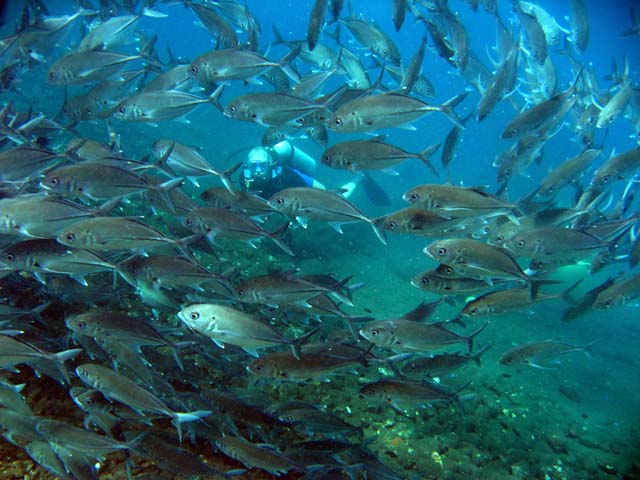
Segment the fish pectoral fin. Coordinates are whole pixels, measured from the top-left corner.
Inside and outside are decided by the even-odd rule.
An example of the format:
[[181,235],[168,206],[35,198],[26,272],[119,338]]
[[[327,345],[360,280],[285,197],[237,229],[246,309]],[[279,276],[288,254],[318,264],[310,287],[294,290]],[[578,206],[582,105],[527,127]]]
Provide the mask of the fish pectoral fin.
[[329,223],[329,226],[339,233],[339,234],[343,234],[343,232],[341,228],[342,223],[335,223],[331,222],[333,223]]
[[305,230],[308,226],[308,219],[304,217],[296,216],[296,220],[300,226],[302,226]]
[[225,344],[222,342],[214,338],[212,338],[212,340],[219,348],[223,349],[225,348]]
[[553,370],[556,368],[550,367],[544,367],[534,362],[529,362],[528,365],[534,368],[546,370]]
[[257,358],[259,355],[256,349],[247,348],[243,348],[243,352],[244,351],[253,357]]

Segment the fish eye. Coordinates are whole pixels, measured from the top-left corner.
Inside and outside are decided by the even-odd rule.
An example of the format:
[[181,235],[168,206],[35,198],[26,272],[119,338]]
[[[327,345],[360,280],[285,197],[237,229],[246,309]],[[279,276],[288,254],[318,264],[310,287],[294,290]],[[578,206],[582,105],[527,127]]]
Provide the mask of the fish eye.
[[192,221],[190,218],[186,218],[188,219],[185,219],[185,225],[187,226],[191,226],[193,222]]
[[378,333],[380,333],[378,329],[373,329],[373,331],[372,329],[370,333],[371,335],[372,336],[376,336],[380,334]]
[[235,113],[237,109],[235,105],[231,104],[232,105],[228,105],[227,110],[231,113]]
[[324,163],[329,163],[331,160],[332,156],[329,154],[327,154],[323,156],[322,159]]
[[419,199],[419,195],[417,193],[413,193],[408,196],[410,197],[408,197],[411,202],[417,202]]
[[526,244],[527,243],[523,240],[520,240],[515,243],[516,247],[520,248],[524,248],[524,247]]
[[256,366],[255,364],[254,370],[258,372],[262,371],[264,367],[262,366],[264,365],[258,364]]
[[191,312],[189,315],[190,319],[193,320],[197,320],[200,316],[201,315],[197,312]]
[[59,181],[60,180],[56,177],[52,178],[51,178],[49,182],[52,185],[58,185]]
[[430,281],[428,277],[427,278],[426,276],[421,278],[421,283],[425,285],[429,284]]
[[245,291],[243,289],[240,289],[237,291],[237,295],[241,297],[245,295]]
[[396,228],[397,225],[396,222],[392,221],[387,223],[387,227],[392,230]]
[[15,255],[11,253],[9,253],[6,255],[6,259],[9,261],[11,261],[15,260]]
[[303,125],[305,121],[303,117],[299,117],[301,118],[298,118],[294,121],[299,125]]
[[122,114],[124,114],[126,110],[124,106],[119,108],[118,107],[118,112]]
[[335,126],[341,126],[343,122],[342,121],[340,118],[336,118],[334,121]]
[[275,203],[278,205],[283,205],[284,203],[284,199],[281,197],[280,197],[276,199]]
[[607,119],[607,123],[612,123],[615,117],[613,116],[615,115],[610,115]]
[[284,379],[288,378],[288,373],[283,371],[284,372],[280,372],[280,377],[282,378],[286,378]]
[[76,237],[75,234],[71,233],[68,233],[65,237],[67,241],[71,242],[75,241]]
[[387,48],[384,48],[382,51],[383,55],[386,55],[384,56],[388,55],[389,51]]
[[612,302],[611,300],[607,300],[604,305],[608,308],[612,306]]
[[77,372],[81,377],[88,377],[88,372],[83,368],[79,368],[78,367]]
[[441,247],[436,250],[437,255],[442,256],[446,255],[447,251],[446,248],[442,247]]
[[49,72],[48,74],[48,78],[51,80],[55,80],[56,78],[56,73],[54,72]]
[[601,178],[601,182],[604,184],[608,183],[610,179],[610,176],[608,175],[606,175]]
[[190,72],[194,74],[198,73],[198,71],[199,69],[197,65],[192,65],[190,68]]
[[491,229],[490,231],[490,227],[486,226],[483,228],[483,232],[486,234],[490,233]]
[[444,270],[444,272],[448,275],[454,274],[453,273],[453,268],[451,267],[446,267]]
[[496,240],[499,242],[503,242],[504,240],[504,235],[500,234],[499,234],[496,236]]
[[477,308],[475,307],[471,309],[469,313],[470,313],[471,316],[475,316],[478,315],[479,312]]
[[86,327],[86,322],[82,321],[77,323],[77,327],[81,329],[85,329]]

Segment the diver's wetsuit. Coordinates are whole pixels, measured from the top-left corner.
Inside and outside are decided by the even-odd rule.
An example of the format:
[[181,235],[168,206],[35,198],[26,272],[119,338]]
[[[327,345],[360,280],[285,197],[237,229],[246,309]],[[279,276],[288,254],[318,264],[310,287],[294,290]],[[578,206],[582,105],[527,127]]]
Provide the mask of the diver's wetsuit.
[[286,188],[312,186],[314,182],[314,179],[293,168],[286,166],[278,166],[277,169],[282,169],[276,175],[270,178],[257,178],[252,181],[245,180],[242,186],[244,190],[250,191],[258,195],[263,198],[267,199],[276,193]]

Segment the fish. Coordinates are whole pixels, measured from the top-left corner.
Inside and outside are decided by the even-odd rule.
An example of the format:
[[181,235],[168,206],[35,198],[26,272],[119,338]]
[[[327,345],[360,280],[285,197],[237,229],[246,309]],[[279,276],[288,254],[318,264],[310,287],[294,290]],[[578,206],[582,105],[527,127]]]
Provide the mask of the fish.
[[312,330],[306,334],[293,340],[284,336],[267,323],[258,319],[253,316],[234,308],[221,305],[209,304],[195,304],[184,308],[176,315],[188,327],[208,337],[222,349],[227,344],[239,346],[254,357],[258,356],[257,350],[276,345],[290,345],[295,358],[300,359],[300,347],[312,335],[316,333],[317,329]]
[[207,99],[195,95],[177,90],[167,90],[145,91],[127,98],[117,105],[112,116],[124,121],[145,122],[154,122],[174,119],[186,115],[197,106],[208,103],[221,110],[218,99],[222,92],[223,86],[219,86]]
[[427,270],[418,274],[411,280],[411,284],[415,287],[430,292],[450,296],[462,295],[466,296],[484,292],[494,287],[486,280],[468,277],[456,278],[448,278],[438,275],[436,271],[432,270]]
[[506,124],[501,134],[501,138],[518,138],[538,129],[548,122],[553,122],[562,118],[566,113],[577,101],[576,95],[577,89],[577,83],[583,71],[583,67],[580,67],[572,84],[564,91],[523,111]]
[[56,85],[79,85],[102,80],[124,69],[130,63],[148,58],[143,50],[140,55],[129,55],[113,52],[99,50],[97,51],[86,51],[70,53],[62,57],[52,64],[47,74],[46,78],[49,83]]
[[9,199],[0,199],[0,233],[7,235],[17,235],[30,238],[49,238],[56,235],[58,231],[82,219],[107,213],[118,204],[119,199],[105,203],[104,205],[93,209],[84,206],[64,199],[47,195],[35,194],[29,194]]
[[590,233],[575,229],[551,226],[527,230],[517,233],[505,242],[504,247],[511,251],[515,256],[522,257],[552,259],[565,257],[581,259],[588,256],[598,249],[610,248],[611,244]]
[[640,274],[637,273],[633,274],[617,279],[610,285],[598,293],[591,307],[597,310],[607,310],[611,308],[627,305],[632,305],[632,302],[640,296]]
[[134,15],[125,15],[113,17],[96,23],[80,42],[77,48],[78,52],[101,50],[105,50],[123,43],[133,34],[137,27],[138,22],[142,16],[154,18],[167,18],[166,14],[146,8],[143,8],[140,14]]
[[122,403],[141,414],[150,413],[170,417],[181,439],[181,431],[180,424],[196,421],[211,414],[210,410],[202,410],[190,412],[177,412],[166,405],[162,400],[127,377],[99,364],[84,363],[76,367],[76,374],[82,382],[99,391],[107,397]]
[[[595,187],[606,187],[617,181],[629,179],[634,175],[640,166],[640,147],[636,147],[616,155],[612,154],[609,159],[594,172],[591,181],[591,185]],[[579,203],[577,208],[581,208]]]
[[56,353],[51,353],[41,349],[31,344],[16,339],[10,336],[0,334],[0,368],[6,370],[17,371],[16,365],[25,363],[29,364],[40,361],[51,362],[60,372],[67,383],[70,383],[68,373],[64,365],[65,362],[72,359],[80,353],[83,349],[72,349],[66,350]]
[[473,216],[480,216],[484,218],[490,218],[504,215],[517,224],[519,220],[515,217],[520,214],[518,205],[506,202],[502,199],[486,192],[484,187],[463,187],[446,184],[422,184],[414,187],[404,193],[402,199],[415,206],[453,218],[463,218]]
[[368,323],[358,331],[362,337],[375,345],[401,352],[424,352],[436,350],[453,344],[462,343],[466,344],[469,350],[472,351],[473,339],[489,324],[485,324],[468,336],[459,335],[446,327],[446,322],[429,323],[428,324],[400,318],[387,320],[376,320]]
[[285,44],[290,48],[297,51],[297,57],[309,65],[318,69],[327,71],[333,69],[338,61],[338,54],[327,46],[321,43],[317,43],[312,51],[309,49],[307,40],[284,40],[278,29],[273,25],[274,40],[271,45]]
[[410,158],[419,158],[437,177],[438,173],[429,159],[439,148],[440,144],[431,145],[417,153],[411,153],[383,141],[385,137],[378,137],[370,140],[356,140],[337,143],[325,150],[320,157],[321,162],[329,167],[348,170],[353,172],[379,169],[386,170]]
[[391,231],[396,233],[417,235],[431,237],[442,237],[464,233],[464,227],[459,219],[452,218],[433,211],[427,210],[417,206],[410,206],[374,219],[374,224],[378,225],[386,231]]
[[269,238],[282,250],[289,255],[296,256],[292,250],[282,238],[289,226],[289,222],[284,223],[281,227],[271,232],[264,230],[260,225],[241,213],[224,208],[216,207],[201,207],[193,210],[184,217],[184,225],[190,230],[198,234],[203,234],[213,244],[217,237],[246,241],[255,248],[253,241],[257,238]]
[[5,182],[23,182],[28,181],[38,176],[40,172],[55,163],[60,156],[55,152],[43,149],[26,146],[19,146],[0,152],[0,181]]
[[65,197],[94,200],[105,200],[130,195],[148,190],[153,190],[166,192],[182,183],[183,178],[174,178],[167,181],[158,186],[152,184],[139,174],[128,169],[106,163],[92,162],[84,162],[75,164],[61,166],[48,171],[40,181],[40,185],[48,192],[58,194]]
[[511,289],[499,290],[483,294],[473,299],[467,301],[460,313],[461,317],[477,318],[490,315],[497,315],[522,310],[542,302],[558,299],[562,299],[571,305],[575,305],[575,301],[570,294],[583,280],[579,280],[563,291],[557,294],[539,294],[533,302],[531,299],[529,293],[526,289],[519,288]]
[[297,303],[304,307],[308,306],[306,300],[320,294],[325,293],[348,305],[352,305],[351,300],[340,291],[350,279],[350,277],[328,286],[317,284],[299,277],[292,271],[288,271],[250,277],[235,287],[237,298],[241,301],[247,303],[255,303],[271,305],[279,305],[289,303]]
[[439,354],[433,356],[423,357],[411,361],[402,367],[401,372],[404,375],[425,375],[432,378],[448,375],[457,370],[473,362],[479,367],[481,366],[481,358],[484,353],[491,349],[491,345],[487,345],[474,354],[447,353]]
[[300,359],[296,359],[291,352],[278,352],[268,353],[253,360],[247,365],[247,370],[260,378],[281,381],[304,382],[308,380],[316,380],[325,378],[332,373],[366,363],[367,358],[372,357],[368,350],[364,350],[357,346],[352,346],[337,344],[307,344],[302,347]]
[[252,122],[267,126],[287,126],[304,127],[308,126],[303,117],[312,113],[317,113],[321,115],[325,112],[328,118],[328,111],[326,107],[313,101],[283,93],[258,92],[241,95],[230,101],[224,108],[223,112],[226,117],[238,120]]
[[476,117],[478,122],[482,122],[491,112],[494,108],[503,98],[511,93],[515,87],[517,76],[517,70],[520,47],[519,42],[516,42],[492,78],[490,82],[484,91],[477,107],[477,113]]
[[26,384],[14,384],[4,379],[0,379],[0,404],[3,408],[7,408],[17,413],[27,416],[33,415],[33,412],[21,394],[21,392],[24,388]]
[[217,448],[226,455],[239,461],[248,468],[258,468],[266,471],[274,475],[278,475],[287,474],[290,470],[299,471],[305,471],[305,468],[287,459],[274,447],[268,448],[254,444],[241,437],[230,435],[219,438],[215,443]]
[[259,196],[250,192],[237,191],[233,194],[225,188],[216,187],[212,187],[204,190],[199,197],[209,206],[234,210],[240,210],[250,217],[260,216],[272,214],[276,211],[268,204],[266,200]]
[[136,219],[121,217],[96,217],[77,222],[61,231],[55,239],[61,244],[69,247],[107,251],[152,248],[162,246],[172,246],[186,255],[191,256],[186,246],[191,242],[202,237],[198,235],[180,240],[173,239],[165,235],[154,228]]
[[594,102],[600,109],[596,122],[596,128],[604,128],[609,127],[618,116],[624,111],[631,100],[633,93],[632,87],[630,81],[627,80],[602,108],[595,102]]
[[65,324],[69,330],[78,334],[92,337],[96,339],[103,339],[112,342],[123,343],[133,347],[137,355],[142,356],[141,346],[165,347],[172,351],[178,365],[182,365],[175,346],[169,341],[149,322],[145,320],[114,311],[96,308],[80,314],[65,318]]
[[108,453],[120,450],[125,450],[131,448],[132,444],[140,440],[137,438],[130,443],[123,443],[108,437],[94,433],[58,420],[45,418],[38,421],[36,425],[36,431],[42,435],[50,444],[60,445],[70,450],[80,452],[84,455],[93,456],[102,456]]
[[366,384],[360,388],[360,394],[367,399],[372,399],[380,402],[387,403],[397,412],[404,415],[404,411],[399,404],[412,405],[422,405],[440,401],[445,401],[451,403],[456,403],[462,411],[462,404],[458,392],[466,388],[468,384],[463,386],[453,392],[448,391],[438,384],[431,382],[419,382],[401,379],[394,379],[388,378]]
[[569,17],[571,28],[571,33],[570,38],[571,42],[580,54],[586,51],[589,41],[590,35],[590,25],[586,6],[584,0],[571,0],[570,5],[571,13]]
[[191,178],[212,175],[218,177],[230,193],[235,194],[236,190],[233,185],[230,175],[234,173],[240,166],[240,162],[224,171],[220,172],[212,167],[208,161],[199,153],[197,149],[183,145],[169,139],[159,139],[154,142],[152,146],[152,151],[158,158],[159,163],[163,170],[171,172],[176,177],[186,177]]
[[230,48],[238,46],[239,42],[236,32],[232,25],[220,14],[215,10],[205,4],[194,3],[190,1],[185,1],[185,5],[192,9],[199,19],[203,27],[207,29],[216,39],[218,44],[223,48]]
[[[371,81],[368,72],[363,66],[359,57],[346,47],[342,46],[338,54],[339,62],[347,77],[347,83],[351,88],[362,89],[367,89],[371,87]],[[389,71],[388,66],[385,70]]]
[[370,224],[381,243],[386,244],[384,232],[372,219],[368,217],[349,201],[337,193],[312,187],[291,187],[274,194],[268,201],[270,206],[292,219],[296,219],[304,225],[306,219],[320,220],[328,222],[341,234],[340,224],[361,221]]
[[467,93],[456,95],[441,105],[432,105],[407,95],[393,92],[387,92],[381,94],[371,95],[351,100],[337,109],[329,119],[327,125],[330,130],[342,133],[367,132],[387,128],[409,125],[413,121],[418,119],[429,113],[436,111],[442,113],[454,123],[464,129],[464,124],[452,109],[463,101]]
[[278,62],[272,61],[256,53],[236,48],[213,50],[197,57],[191,63],[188,68],[189,76],[198,80],[201,85],[205,86],[233,80],[240,80],[258,85],[263,83],[258,79],[272,69],[279,69],[295,82],[300,82],[300,76],[292,68],[290,64],[297,54],[297,50],[293,50]]
[[407,6],[407,0],[393,0],[392,4],[393,8],[393,13],[392,17],[395,30],[399,32],[404,22],[406,14]]
[[0,255],[0,261],[5,268],[15,271],[28,272],[43,284],[46,284],[45,274],[63,274],[69,276],[81,284],[88,285],[83,276],[108,271],[114,271],[117,266],[97,254],[88,250],[70,248],[59,243],[54,239],[31,239],[16,243],[1,250]]
[[549,368],[542,365],[555,361],[559,356],[575,352],[582,352],[590,358],[593,358],[591,347],[595,342],[582,346],[578,346],[567,343],[554,340],[545,340],[547,341],[532,342],[517,346],[503,353],[499,360],[500,364],[506,366],[528,365],[537,368]]
[[455,268],[474,276],[489,278],[495,277],[513,279],[520,279],[528,285],[531,299],[535,300],[540,285],[546,281],[542,280],[535,280],[524,272],[513,257],[507,250],[472,239],[447,239],[434,241],[424,249],[424,253],[438,262],[455,266]]
[[540,65],[544,64],[548,54],[547,38],[543,29],[535,13],[524,11],[519,0],[513,1],[514,10],[522,26],[528,48],[527,54],[529,55]]
[[393,65],[399,65],[401,60],[399,50],[397,46],[389,36],[377,26],[370,22],[365,20],[351,17],[351,18],[337,20],[346,27],[356,40],[356,41],[376,55]]
[[552,196],[558,194],[565,186],[576,182],[589,168],[602,151],[601,149],[586,149],[578,155],[567,160],[557,166],[544,177],[535,191],[535,195],[542,197]]
[[328,0],[315,0],[310,13],[307,31],[307,43],[309,51],[313,51],[317,43],[324,24],[325,15],[327,10]]

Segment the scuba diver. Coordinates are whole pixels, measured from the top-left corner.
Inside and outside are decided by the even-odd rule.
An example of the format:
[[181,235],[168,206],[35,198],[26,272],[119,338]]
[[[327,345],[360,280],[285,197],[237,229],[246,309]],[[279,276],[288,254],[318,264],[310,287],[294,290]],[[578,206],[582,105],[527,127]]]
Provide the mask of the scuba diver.
[[[317,169],[317,162],[306,153],[285,140],[271,147],[258,146],[249,151],[246,161],[243,163],[240,181],[240,189],[244,191],[252,191],[264,198],[269,198],[274,194],[286,188],[295,187],[311,187],[325,189],[327,188],[314,177]],[[359,178],[342,186],[343,195],[346,199],[351,195],[360,181]]]

